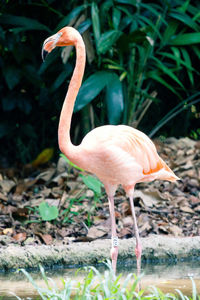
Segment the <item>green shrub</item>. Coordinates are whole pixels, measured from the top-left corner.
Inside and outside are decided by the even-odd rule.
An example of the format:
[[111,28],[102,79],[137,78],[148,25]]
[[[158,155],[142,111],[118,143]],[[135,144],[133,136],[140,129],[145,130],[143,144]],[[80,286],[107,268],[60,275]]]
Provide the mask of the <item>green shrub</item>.
[[[82,33],[85,40],[88,60],[83,84],[80,90],[75,107],[75,114],[72,121],[72,130],[73,142],[79,143],[84,135],[94,127],[108,123],[113,124],[124,123],[139,128],[152,135],[156,132],[166,135],[166,129],[171,128],[169,134],[176,135],[189,135],[192,130],[196,132],[198,117],[190,108],[195,105],[197,112],[199,111],[198,103],[199,99],[199,73],[196,67],[199,63],[200,24],[199,11],[200,5],[198,1],[182,1],[178,0],[152,1],[109,0],[99,1],[81,1],[69,0],[66,6],[66,1],[44,0],[32,1],[6,1],[0,3],[0,64],[2,71],[0,75],[0,111],[1,115],[0,124],[0,139],[2,146],[0,152],[1,156],[12,162],[17,161],[24,163],[31,161],[37,154],[47,147],[57,148],[57,125],[62,104],[75,62],[75,52],[73,48],[64,54],[64,64],[61,58],[62,49],[56,50],[47,59],[43,64],[41,58],[41,47],[44,39],[62,27],[69,24],[76,27]],[[171,111],[179,105],[179,112],[170,115],[164,122],[159,122]],[[172,126],[172,120],[166,128],[167,122],[181,112],[176,120],[176,126]],[[196,101],[193,105],[187,100],[194,96]]]

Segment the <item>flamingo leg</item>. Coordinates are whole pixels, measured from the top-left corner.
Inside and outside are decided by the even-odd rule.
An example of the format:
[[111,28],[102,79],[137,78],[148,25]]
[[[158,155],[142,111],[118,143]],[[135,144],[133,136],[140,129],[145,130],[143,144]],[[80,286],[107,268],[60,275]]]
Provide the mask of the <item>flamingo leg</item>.
[[108,197],[109,202],[109,206],[111,219],[111,227],[112,245],[111,250],[110,255],[111,253],[112,266],[114,273],[116,273],[116,269],[118,253],[118,239],[116,229],[115,213],[114,208],[114,197],[112,196],[113,197]]
[[142,247],[138,229],[136,217],[135,210],[134,206],[133,197],[129,197],[130,201],[131,208],[133,219],[134,224],[134,228],[136,240],[136,245],[135,252],[137,260],[137,276],[139,276],[141,271],[141,261]]

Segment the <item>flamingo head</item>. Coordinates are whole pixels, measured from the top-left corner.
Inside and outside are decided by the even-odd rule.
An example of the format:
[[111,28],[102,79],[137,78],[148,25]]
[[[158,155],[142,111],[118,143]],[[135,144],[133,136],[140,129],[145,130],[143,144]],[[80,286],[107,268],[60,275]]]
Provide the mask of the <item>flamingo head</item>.
[[67,46],[76,44],[77,36],[78,33],[74,28],[70,27],[67,26],[58,31],[57,33],[51,36],[44,41],[42,49],[42,56],[43,62],[48,54],[56,47],[58,46],[62,47],[63,46]]

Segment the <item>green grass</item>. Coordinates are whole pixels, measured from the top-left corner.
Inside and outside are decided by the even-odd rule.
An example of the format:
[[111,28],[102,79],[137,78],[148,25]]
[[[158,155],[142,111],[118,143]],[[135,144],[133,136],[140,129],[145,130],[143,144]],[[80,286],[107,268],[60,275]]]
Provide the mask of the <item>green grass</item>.
[[[133,274],[129,274],[125,279],[121,280],[122,274],[116,277],[112,270],[110,261],[106,263],[108,269],[102,274],[94,267],[83,268],[85,269],[77,271],[80,272],[84,271],[84,276],[82,280],[78,281],[70,279],[61,279],[63,285],[62,289],[58,288],[53,280],[46,277],[43,267],[40,266],[40,270],[44,281],[46,285],[46,288],[42,288],[37,285],[29,273],[23,269],[21,270],[26,276],[32,284],[38,294],[38,299],[49,300],[47,299],[62,300],[70,299],[79,300],[93,300],[91,299],[100,300],[111,300],[109,299],[123,300],[135,299],[142,300],[156,300],[160,299],[165,300],[169,299],[194,300],[200,300],[200,295],[198,295],[194,281],[191,279],[193,291],[191,296],[184,295],[180,290],[176,290],[176,294],[168,293],[164,293],[159,289],[155,287],[149,287],[144,290],[140,290],[139,293],[137,286],[140,279]],[[16,296],[17,299],[22,300],[20,297]]]

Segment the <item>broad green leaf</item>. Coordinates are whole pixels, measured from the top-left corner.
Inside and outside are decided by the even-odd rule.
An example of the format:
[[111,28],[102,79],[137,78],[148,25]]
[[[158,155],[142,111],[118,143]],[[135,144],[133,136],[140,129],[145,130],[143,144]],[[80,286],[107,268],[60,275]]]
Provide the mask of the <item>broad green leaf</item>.
[[111,74],[110,72],[103,71],[99,71],[89,77],[82,85],[80,89],[75,103],[74,112],[76,112],[80,110],[86,105],[90,102],[101,92],[108,82],[110,82]]
[[58,216],[58,208],[55,206],[50,206],[44,201],[40,203],[39,208],[39,213],[43,221],[50,221],[56,219]]
[[1,15],[0,16],[0,24],[7,24],[22,27],[25,29],[23,30],[40,30],[45,31],[43,30],[50,32],[50,29],[45,25],[44,25],[35,19],[28,18],[26,17],[10,15],[11,14],[3,14]]
[[121,11],[118,9],[114,7],[113,9],[113,13],[112,17],[113,23],[114,28],[117,30],[119,26],[121,18]]
[[88,5],[86,4],[82,5],[81,5],[74,8],[68,15],[63,18],[57,26],[55,30],[56,33],[59,30],[63,27],[69,25],[70,21],[76,18],[83,10],[87,8]]
[[124,108],[123,90],[122,85],[118,77],[114,72],[112,75],[112,79],[109,85],[107,85],[106,90],[106,99],[105,97],[107,107],[107,111],[108,119],[110,124],[119,124],[119,123],[121,120],[122,115]]
[[111,30],[109,31],[108,31],[103,34],[102,34],[97,43],[97,48],[99,53],[105,54],[113,45],[121,35],[123,33],[117,30]]
[[190,33],[180,34],[177,36],[171,38],[170,43],[172,45],[177,45],[181,46],[195,44],[199,44],[200,42],[200,34],[199,32],[197,33]]
[[19,82],[21,78],[21,70],[14,66],[8,64],[3,70],[3,74],[7,84],[10,90],[12,90]]
[[91,11],[92,22],[94,34],[95,39],[96,43],[97,46],[97,43],[100,37],[101,32],[100,31],[100,27],[99,12],[97,4],[94,2],[92,2]]
[[78,30],[80,34],[84,33],[91,25],[92,24],[90,19],[88,19],[86,20],[79,25],[77,29]]
[[177,10],[175,11],[170,13],[169,16],[183,23],[187,26],[191,27],[193,30],[198,31],[199,31],[199,27],[197,23],[190,18],[189,15],[182,13],[177,12]]
[[101,191],[102,183],[97,178],[90,175],[86,176],[82,175],[79,175],[82,179],[85,185],[95,193],[98,195],[102,194],[101,193]]

